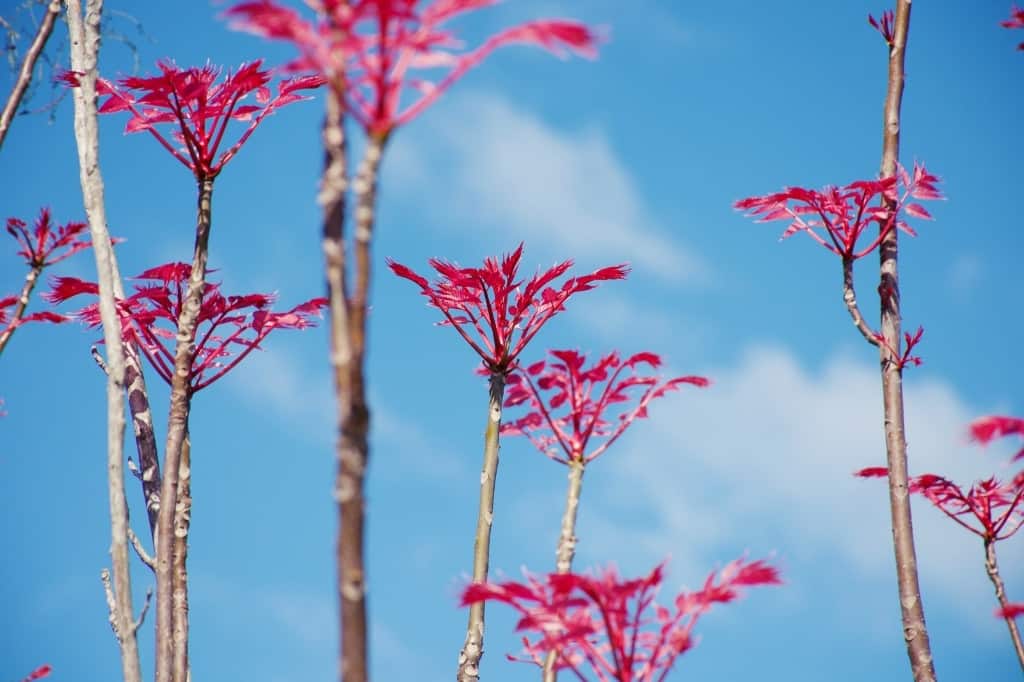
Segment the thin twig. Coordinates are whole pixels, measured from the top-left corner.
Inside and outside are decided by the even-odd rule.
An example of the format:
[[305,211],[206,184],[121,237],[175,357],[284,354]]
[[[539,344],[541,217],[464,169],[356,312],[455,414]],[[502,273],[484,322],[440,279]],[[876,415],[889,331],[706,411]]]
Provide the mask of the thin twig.
[[[986,570],[995,589],[995,593],[1000,606],[1004,609],[1008,606],[1009,602],[1005,591],[1005,587],[1000,575],[995,550],[995,541],[991,539],[985,539],[985,562]],[[1014,618],[1007,615],[1005,618],[1013,645],[1022,669],[1024,671],[1024,644]]]
[[[111,618],[118,634],[122,666],[122,677],[125,682],[141,682],[141,668],[134,623],[127,535],[128,511],[124,488],[124,385],[125,369],[120,324],[115,301],[115,260],[105,214],[103,182],[98,160],[98,133],[96,105],[96,69],[100,38],[100,20],[103,0],[88,0],[84,19],[81,0],[67,0],[67,11],[72,57],[72,69],[79,73],[80,86],[74,89],[74,126],[84,204],[97,268],[99,307],[105,343],[109,353],[107,386],[108,492],[111,521],[111,553],[114,579],[108,602],[113,604]],[[105,587],[110,585],[108,576]]]
[[843,267],[843,296],[844,302],[855,326],[868,343],[875,346],[879,345],[877,334],[864,319],[857,302],[854,284],[854,274],[853,270],[854,262],[852,258],[844,257],[842,261]]
[[0,115],[0,147],[2,145],[15,114],[30,84],[35,64],[53,30],[56,19],[61,9],[61,0],[51,0],[41,21],[34,39],[26,52],[13,89]]
[[[907,447],[904,418],[904,402],[900,359],[892,352],[899,348],[901,336],[901,320],[898,277],[898,230],[886,231],[880,245],[880,268],[881,330],[883,343],[879,344],[883,393],[884,420],[893,540],[903,631],[914,682],[934,682],[936,678],[920,590],[909,497]],[[897,0],[893,36],[889,50],[887,94],[884,107],[883,134],[883,148],[880,172],[881,177],[891,177],[896,173],[899,155],[900,112],[904,83],[904,62],[911,8],[911,0]],[[886,201],[887,208],[891,213],[897,210],[895,199]]]
[[146,551],[138,537],[130,527],[128,530],[128,537],[140,560],[147,566],[155,572],[155,560]]
[[105,375],[109,375],[109,370],[106,363],[96,345],[90,347],[90,353],[94,361],[98,367]]
[[134,630],[137,631],[142,625],[150,606],[153,593],[153,588],[147,588],[143,607],[138,618],[134,623]]
[[17,300],[18,302],[14,312],[8,324],[0,334],[0,352],[1,354],[19,325],[26,311],[30,298],[32,292],[38,281],[40,275],[43,269],[43,265],[34,265],[30,269],[25,278],[25,282],[19,295]]

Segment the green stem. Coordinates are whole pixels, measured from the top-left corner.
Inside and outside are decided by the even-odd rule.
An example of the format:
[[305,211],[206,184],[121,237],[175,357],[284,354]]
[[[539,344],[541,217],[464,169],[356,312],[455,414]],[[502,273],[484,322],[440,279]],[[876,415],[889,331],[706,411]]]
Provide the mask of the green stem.
[[[491,533],[493,521],[493,509],[496,478],[499,461],[499,438],[505,382],[505,376],[500,372],[492,372],[490,377],[489,396],[489,406],[485,437],[483,464],[480,481],[480,492],[478,516],[474,544],[472,581],[476,583],[487,581]],[[480,661],[483,654],[485,611],[483,602],[478,602],[470,607],[466,636],[463,648],[460,652],[457,674],[457,682],[478,682]]]

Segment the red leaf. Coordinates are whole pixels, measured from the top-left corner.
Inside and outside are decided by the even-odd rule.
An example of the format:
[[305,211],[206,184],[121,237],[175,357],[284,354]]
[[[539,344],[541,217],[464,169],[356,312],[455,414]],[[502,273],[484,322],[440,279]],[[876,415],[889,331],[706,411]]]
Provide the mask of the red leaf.
[[624,278],[628,268],[624,265],[601,269],[589,275],[570,278],[557,291],[547,286],[571,267],[571,261],[566,261],[536,275],[525,282],[518,280],[518,269],[523,247],[521,243],[516,250],[500,259],[486,258],[481,268],[465,268],[434,258],[429,262],[440,277],[434,284],[407,267],[389,259],[387,264],[395,274],[416,284],[432,306],[440,310],[444,317],[443,323],[452,326],[483,360],[488,371],[506,374],[512,371],[521,352],[547,321],[563,310],[566,302],[576,293],[589,290],[599,281]]

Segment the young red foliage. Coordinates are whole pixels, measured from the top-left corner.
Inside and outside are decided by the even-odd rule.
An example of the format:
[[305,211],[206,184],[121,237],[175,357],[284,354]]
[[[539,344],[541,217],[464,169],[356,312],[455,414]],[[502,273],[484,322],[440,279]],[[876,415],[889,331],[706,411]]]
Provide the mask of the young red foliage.
[[892,46],[894,35],[894,12],[891,10],[885,10],[882,15],[881,21],[876,20],[872,15],[868,14],[868,23],[872,26],[880,33],[888,45]]
[[549,651],[558,651],[557,668],[570,670],[581,680],[585,679],[581,669],[586,663],[601,682],[659,682],[664,679],[680,655],[694,646],[693,629],[700,618],[716,604],[734,601],[744,587],[782,584],[777,570],[760,560],[750,562],[742,559],[733,561],[720,571],[711,573],[700,590],[680,593],[674,600],[674,609],[655,603],[655,596],[663,580],[664,564],[656,566],[648,576],[623,581],[612,567],[593,576],[576,573],[552,573],[541,579],[527,575],[526,582],[492,582],[471,584],[465,588],[460,602],[464,606],[486,601],[504,602],[521,614],[516,630],[524,633],[525,658],[508,657],[512,660],[543,665]]
[[525,283],[517,279],[523,248],[521,243],[513,253],[504,255],[500,262],[495,258],[486,258],[481,268],[463,268],[439,259],[431,259],[429,263],[441,278],[434,284],[404,265],[388,259],[387,264],[395,274],[416,284],[432,306],[440,310],[446,319],[439,324],[452,326],[483,360],[488,372],[508,374],[515,367],[518,356],[547,321],[563,310],[566,302],[574,294],[593,289],[597,282],[624,279],[629,271],[628,266],[620,265],[603,268],[588,275],[567,278],[558,289],[548,286],[566,273],[574,263],[569,259],[535,275]]
[[[274,301],[274,295],[252,294],[240,296],[223,296],[217,283],[206,283],[197,324],[196,347],[189,382],[193,393],[208,386],[234,368],[275,329],[302,329],[313,326],[326,302],[325,298],[312,299],[283,312],[273,312],[267,309]],[[135,293],[125,299],[117,301],[124,339],[134,343],[142,350],[158,374],[170,385],[172,378],[177,326],[192,267],[185,263],[168,263],[145,271],[135,278],[144,282],[134,286]],[[59,303],[81,295],[98,296],[97,284],[64,276],[53,280],[51,291],[43,296],[52,302]],[[74,313],[74,317],[94,328],[100,325],[98,306],[94,303]]]
[[50,675],[52,671],[52,666],[48,665],[42,665],[30,673],[24,678],[22,682],[32,682],[32,681],[44,678]]
[[[937,187],[938,177],[926,171],[925,166],[915,164],[912,176],[901,166],[897,175],[879,180],[856,181],[844,187],[827,186],[820,191],[790,186],[777,193],[742,199],[734,204],[734,209],[746,211],[746,217],[756,217],[758,223],[784,219],[792,221],[779,240],[785,239],[798,232],[804,232],[827,249],[845,259],[859,259],[875,249],[890,230],[897,228],[912,236],[916,234],[907,223],[899,218],[900,211],[917,218],[931,219],[930,214],[918,203],[908,201],[909,199],[932,200],[943,198]],[[879,234],[866,246],[858,248],[858,239],[871,224],[879,225]],[[883,199],[896,202],[896,208],[891,213],[882,203],[872,206],[870,202]],[[824,236],[818,232],[824,229]]]
[[[167,150],[199,179],[215,177],[229,160],[234,157],[265,117],[286,105],[309,98],[298,95],[297,91],[319,87],[324,82],[320,76],[301,76],[277,82],[277,95],[272,96],[269,86],[271,71],[261,69],[262,61],[258,60],[228,72],[221,81],[222,69],[211,65],[183,69],[168,60],[156,63],[161,73],[157,76],[121,78],[118,84],[97,78],[97,94],[108,97],[97,111],[102,114],[129,111],[131,115],[124,133],[147,131]],[[230,120],[250,122],[247,127],[230,148],[217,157]],[[66,71],[62,79],[73,87],[78,85],[78,74]],[[174,146],[156,126],[170,125],[170,136],[180,147]],[[242,103],[252,94],[256,103]]]
[[[1020,8],[1015,5],[1011,7],[1011,15],[1009,19],[1000,22],[1000,25],[1009,29],[1019,29],[1024,28],[1024,8]],[[1017,50],[1024,50],[1024,41],[1017,46]]]
[[[658,376],[643,374],[643,368],[658,370],[662,360],[652,352],[638,353],[624,360],[614,351],[585,369],[586,356],[574,350],[554,350],[548,352],[556,359],[549,363],[543,360],[509,376],[505,404],[510,407],[528,403],[532,410],[524,416],[501,426],[503,434],[525,435],[544,455],[566,464],[573,460],[588,462],[598,457],[638,418],[646,417],[648,403],[685,384],[706,388],[710,381],[700,376],[683,376],[663,381]],[[615,419],[605,414],[618,404],[622,409]],[[595,438],[603,440],[588,452],[588,443]]]
[[[347,109],[369,134],[384,135],[420,114],[461,77],[499,47],[519,43],[537,46],[561,57],[570,51],[593,59],[599,38],[583,24],[565,20],[534,20],[497,33],[473,50],[460,52],[461,42],[443,25],[458,16],[495,4],[497,0],[365,0],[349,3],[336,0],[308,3],[319,12],[315,20],[307,20],[297,11],[268,0],[241,2],[227,11],[232,27],[272,39],[291,41],[302,54],[288,68],[318,72],[334,82],[343,83]],[[438,76],[432,80],[414,74],[432,69]],[[405,90],[416,91],[411,101],[402,103]]]
[[997,608],[995,614],[998,617],[1008,619],[1016,618],[1020,616],[1024,615],[1024,603],[1008,603],[1005,607]]
[[900,370],[904,369],[908,364],[919,366],[923,364],[923,360],[918,356],[911,355],[912,351],[921,340],[924,332],[923,327],[919,327],[913,335],[908,332],[904,333],[905,344],[901,353],[898,349],[891,346],[886,340],[882,334],[878,333],[875,337],[879,344],[883,346],[889,350],[897,365]]
[[[959,486],[946,478],[932,474],[926,474],[908,479],[911,494],[918,494],[926,498],[958,524],[988,542],[1005,539],[1017,532],[1024,523],[1024,509],[1021,505],[1024,500],[1024,472],[1007,483],[1001,483],[993,477],[973,484],[966,492]],[[886,467],[870,467],[856,472],[856,476],[868,478],[889,476]],[[972,519],[978,523],[977,527],[971,524]]]
[[[969,427],[971,439],[986,445],[993,440],[1011,435],[1017,435],[1024,438],[1024,419],[1007,416],[987,416],[975,420]],[[1015,460],[1024,459],[1024,447],[1012,458]]]
[[15,238],[21,248],[17,251],[17,255],[24,258],[26,265],[32,268],[41,268],[50,266],[66,259],[90,246],[91,242],[87,233],[88,225],[83,222],[70,222],[58,227],[54,225],[49,208],[42,208],[31,230],[24,221],[13,217],[7,218],[6,231]]

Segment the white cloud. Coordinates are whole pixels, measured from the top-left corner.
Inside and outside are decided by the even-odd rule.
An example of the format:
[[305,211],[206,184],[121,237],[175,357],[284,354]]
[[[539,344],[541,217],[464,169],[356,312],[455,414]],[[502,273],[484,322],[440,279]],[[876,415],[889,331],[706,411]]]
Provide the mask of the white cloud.
[[947,274],[947,282],[951,292],[958,301],[966,301],[982,282],[984,269],[981,259],[973,254],[959,254],[950,265]]
[[[631,534],[631,544],[652,563],[674,549],[685,552],[686,567],[720,561],[723,549],[750,547],[757,554],[778,549],[783,560],[837,563],[880,585],[891,579],[893,565],[885,481],[854,479],[852,472],[868,465],[885,465],[878,371],[869,363],[837,357],[818,372],[807,372],[787,351],[770,347],[752,347],[736,367],[711,372],[715,384],[707,390],[676,393],[652,409],[652,420],[638,425],[625,447],[594,467],[607,467],[608,496],[595,524],[596,555],[615,556],[625,531]],[[914,377],[911,369],[906,382],[907,420],[911,473],[940,473],[963,484],[1000,470],[999,460],[966,444],[965,426],[979,411],[963,403],[948,384],[932,379]],[[915,499],[914,520],[923,589],[970,618],[988,631],[992,589],[983,570],[981,541],[960,528],[925,501]],[[618,528],[608,508],[631,508],[633,518],[655,519],[654,523]],[[1021,543],[1000,544],[1000,563],[1019,567],[1024,560]]]
[[433,127],[429,134],[396,142],[390,171],[403,180],[395,185],[413,186],[438,198],[428,204],[444,207],[448,219],[454,210],[461,224],[474,231],[487,224],[575,255],[579,259],[629,260],[635,267],[672,282],[701,283],[708,278],[708,265],[674,238],[644,206],[643,197],[602,131],[591,126],[577,132],[561,131],[497,96],[456,96],[443,116],[430,117],[422,122]]

